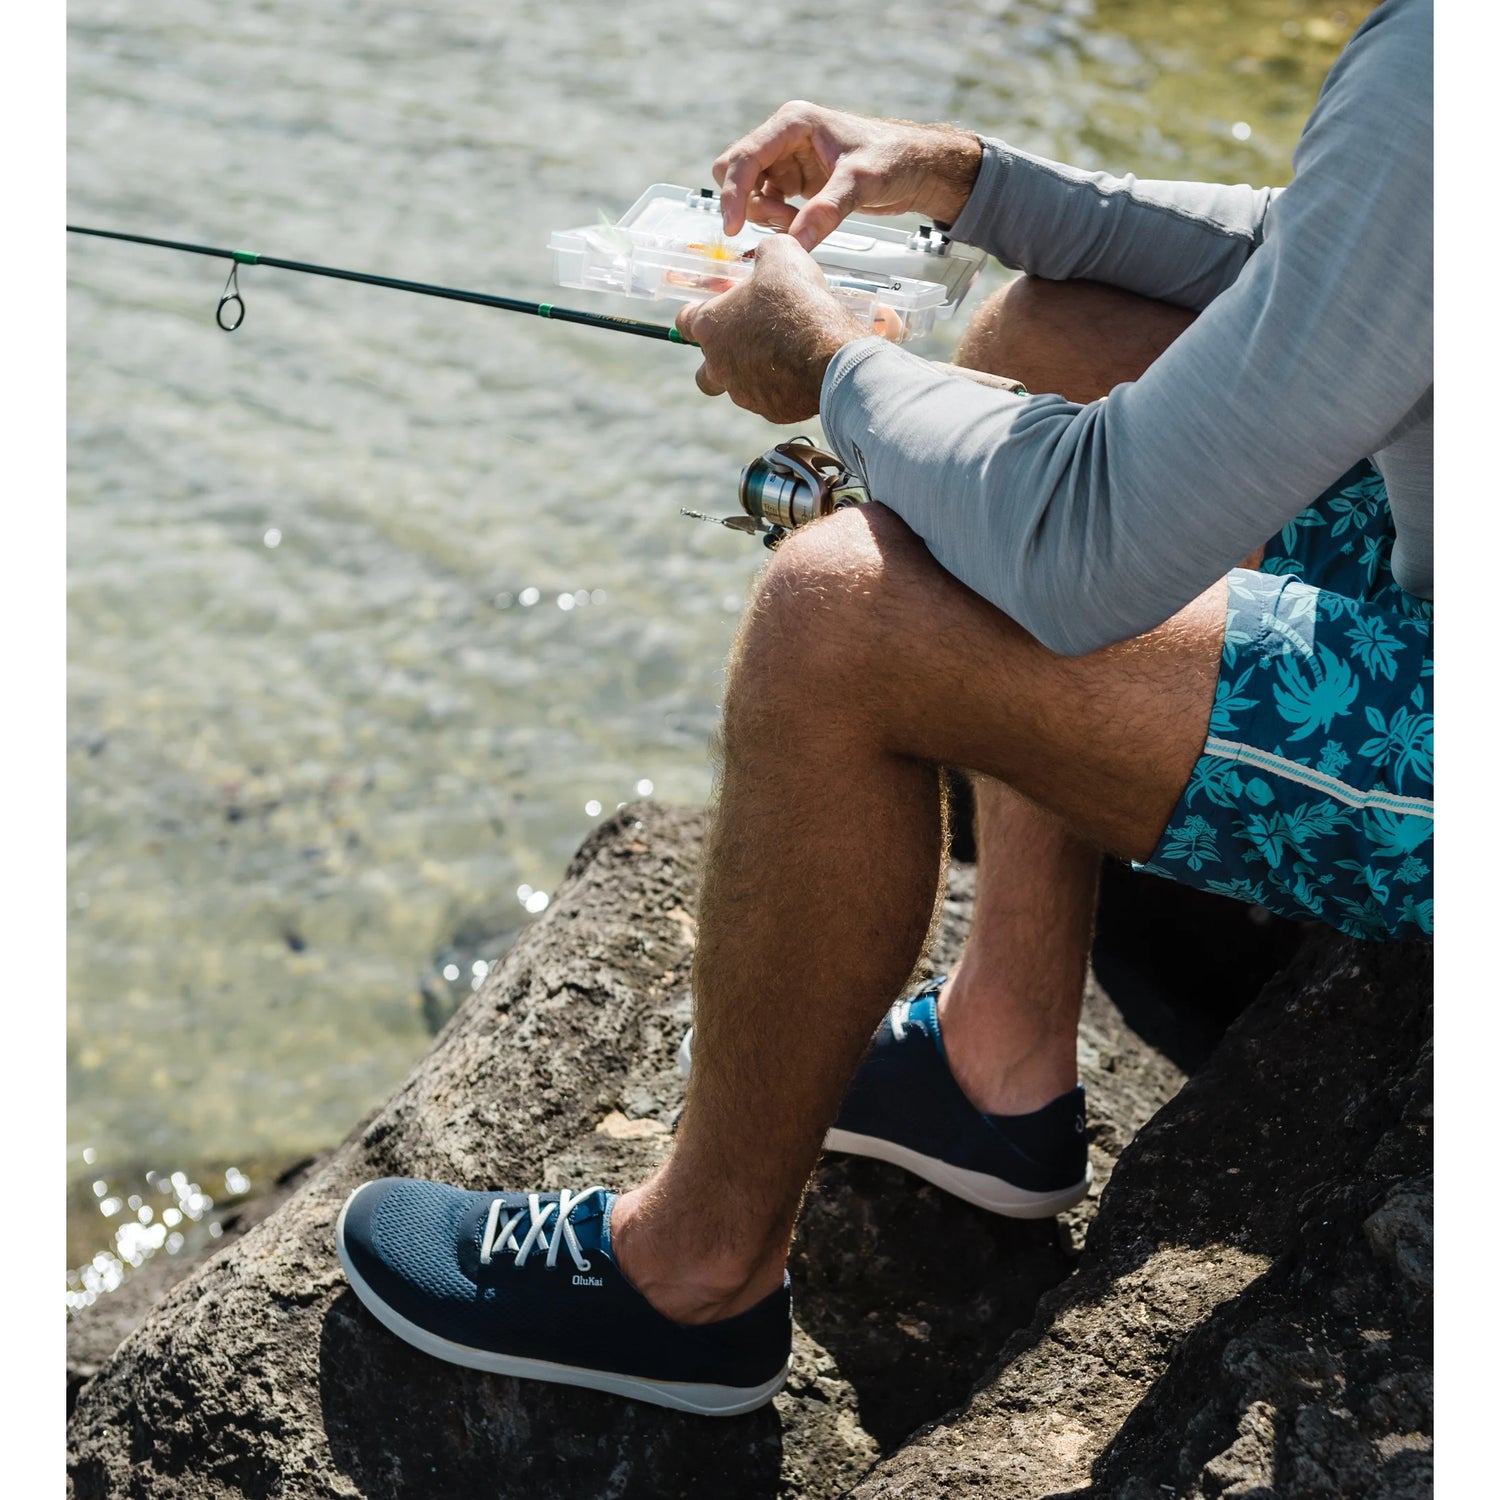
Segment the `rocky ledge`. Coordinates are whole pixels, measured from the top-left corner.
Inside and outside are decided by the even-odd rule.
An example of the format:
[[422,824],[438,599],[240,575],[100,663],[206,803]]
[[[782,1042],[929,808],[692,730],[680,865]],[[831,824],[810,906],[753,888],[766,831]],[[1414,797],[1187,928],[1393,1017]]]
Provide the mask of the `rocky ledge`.
[[[1224,1032],[1225,994],[1272,941],[1239,908],[1227,916],[1178,899],[1165,884],[1113,926],[1121,941],[1095,957],[1079,1052],[1089,1100],[1095,1195],[1073,1215],[1043,1223],[995,1220],[880,1164],[829,1156],[811,1187],[795,1253],[796,1370],[776,1403],[745,1418],[707,1421],[568,1388],[520,1383],[439,1364],[400,1344],[361,1309],[337,1268],[331,1228],[346,1193],[371,1175],[417,1174],[476,1186],[626,1183],[660,1159],[682,1094],[673,1056],[687,1020],[701,814],[646,804],[626,808],[584,844],[547,914],[528,929],[389,1102],[287,1188],[279,1205],[164,1292],[133,1330],[78,1320],[69,1430],[69,1493],[93,1497],[509,1497],[991,1496],[1115,1500],[1430,1495],[1432,1482],[1431,949],[1373,945],[1315,931]],[[1221,956],[1220,975],[1163,981],[1141,950],[1152,923]],[[951,959],[966,931],[973,871],[954,865],[932,965]]]

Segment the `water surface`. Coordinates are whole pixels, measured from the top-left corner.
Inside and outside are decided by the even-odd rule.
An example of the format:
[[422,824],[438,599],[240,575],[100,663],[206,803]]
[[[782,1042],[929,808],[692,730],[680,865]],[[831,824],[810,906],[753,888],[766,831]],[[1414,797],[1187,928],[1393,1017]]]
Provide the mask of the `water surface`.
[[[695,391],[688,350],[255,267],[240,272],[247,321],[232,338],[212,326],[224,270],[215,262],[93,240],[69,243],[69,915],[67,960],[70,1265],[141,1244],[118,1227],[223,1201],[251,1177],[337,1140],[405,1074],[482,963],[539,909],[592,822],[639,793],[692,803],[708,797],[722,662],[762,550],[742,537],[679,518],[679,506],[728,511],[739,466],[787,433]],[[949,118],[1079,164],[1163,175],[1279,183],[1322,74],[1367,7],[1277,1],[1017,0],[891,5],[659,0],[527,7],[470,0],[414,5],[76,1],[69,8],[69,220],[550,301],[551,288],[547,233],[621,211],[652,180],[702,184],[720,148],[790,96],[910,118]],[[920,349],[947,357],[956,324]],[[641,316],[643,304],[594,300],[597,307]]]

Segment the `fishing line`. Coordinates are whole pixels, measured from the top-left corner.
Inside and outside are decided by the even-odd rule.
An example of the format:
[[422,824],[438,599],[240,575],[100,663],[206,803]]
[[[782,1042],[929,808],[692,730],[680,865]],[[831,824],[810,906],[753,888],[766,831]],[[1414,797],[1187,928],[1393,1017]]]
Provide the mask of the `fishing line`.
[[243,322],[246,308],[237,281],[239,266],[261,266],[359,283],[484,306],[696,347],[672,326],[529,301],[440,286],[247,252],[68,224],[67,232],[151,246],[231,261],[231,269],[215,313],[215,322],[227,332],[234,332]]

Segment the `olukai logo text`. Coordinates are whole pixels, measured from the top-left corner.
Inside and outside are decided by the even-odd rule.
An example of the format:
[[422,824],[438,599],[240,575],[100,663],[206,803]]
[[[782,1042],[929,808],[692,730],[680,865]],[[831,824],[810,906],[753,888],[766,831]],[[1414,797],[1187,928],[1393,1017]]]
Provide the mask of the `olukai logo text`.
[[604,1283],[601,1278],[576,1274],[572,1278],[572,1285],[577,1286],[602,1287]]

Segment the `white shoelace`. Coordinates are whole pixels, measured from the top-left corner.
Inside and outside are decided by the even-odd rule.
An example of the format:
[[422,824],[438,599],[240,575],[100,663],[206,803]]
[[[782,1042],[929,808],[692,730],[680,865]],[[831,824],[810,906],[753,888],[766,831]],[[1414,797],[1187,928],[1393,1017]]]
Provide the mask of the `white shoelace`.
[[891,1014],[891,1025],[893,1039],[897,1042],[903,1041],[908,1023],[911,1005],[911,1001],[903,1001],[893,1008]]
[[[583,1254],[569,1217],[574,1207],[601,1188],[591,1187],[576,1194],[563,1189],[556,1201],[542,1205],[538,1192],[529,1194],[529,1206],[518,1209],[502,1221],[503,1201],[497,1197],[491,1205],[479,1257],[481,1265],[489,1265],[496,1253],[514,1253],[516,1267],[521,1267],[534,1249],[546,1251],[546,1266],[555,1267],[560,1246],[565,1246],[578,1271],[589,1271],[591,1263]],[[529,1215],[530,1222],[523,1239],[517,1241],[516,1230]],[[546,1232],[549,1222],[553,1225],[550,1240]]]

